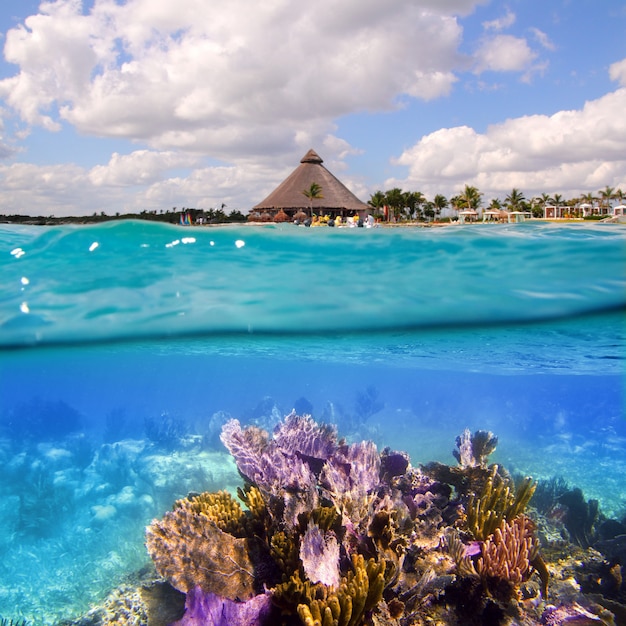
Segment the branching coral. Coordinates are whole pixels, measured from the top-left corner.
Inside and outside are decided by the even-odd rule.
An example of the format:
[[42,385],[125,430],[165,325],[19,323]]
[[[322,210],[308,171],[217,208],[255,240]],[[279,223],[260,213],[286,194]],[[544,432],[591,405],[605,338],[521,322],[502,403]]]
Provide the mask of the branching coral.
[[507,580],[516,586],[528,578],[532,563],[538,554],[539,546],[538,541],[534,533],[534,525],[528,517],[520,515],[511,522],[504,521],[482,545],[481,552],[476,561],[476,572],[483,578],[492,577]]
[[525,511],[526,507],[532,496],[537,484],[530,478],[525,478],[513,494],[510,480],[503,478],[498,472],[498,466],[494,465],[489,476],[486,481],[480,496],[471,495],[467,506],[467,527],[476,540],[484,540],[494,532],[501,525],[503,520],[512,520]]
[[378,564],[373,558],[366,562],[362,555],[353,555],[352,560],[353,569],[342,579],[338,588],[323,586],[307,587],[305,594],[306,600],[297,606],[298,615],[305,626],[356,626],[362,623],[364,614],[372,609],[381,601],[384,584],[384,576],[385,566],[384,561]]
[[486,540],[465,545],[454,531],[449,533],[447,539],[448,550],[456,563],[458,573],[462,576],[479,577],[490,592],[503,593],[502,583],[504,583],[504,595],[511,594],[521,583],[528,579],[538,558],[539,544],[535,534],[535,527],[531,520],[524,515],[520,515],[510,522],[504,520]]
[[195,496],[191,496],[186,499],[176,501],[174,505],[174,509],[181,508],[188,508],[192,513],[205,515],[209,520],[213,521],[220,530],[238,536],[242,536],[243,529],[242,524],[243,512],[239,503],[226,491],[220,491],[216,493],[204,492]]

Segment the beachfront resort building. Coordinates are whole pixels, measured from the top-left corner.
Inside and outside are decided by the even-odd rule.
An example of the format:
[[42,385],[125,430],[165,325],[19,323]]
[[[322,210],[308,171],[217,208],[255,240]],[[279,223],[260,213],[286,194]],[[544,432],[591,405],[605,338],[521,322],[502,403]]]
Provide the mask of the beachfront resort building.
[[[309,219],[314,214],[319,216],[327,215],[334,219],[338,216],[343,218],[356,217],[363,219],[369,212],[371,207],[359,199],[323,165],[323,159],[311,148],[301,160],[299,166],[262,201],[253,207],[248,217],[250,221],[288,221]],[[312,187],[317,188],[318,193],[306,195]]]

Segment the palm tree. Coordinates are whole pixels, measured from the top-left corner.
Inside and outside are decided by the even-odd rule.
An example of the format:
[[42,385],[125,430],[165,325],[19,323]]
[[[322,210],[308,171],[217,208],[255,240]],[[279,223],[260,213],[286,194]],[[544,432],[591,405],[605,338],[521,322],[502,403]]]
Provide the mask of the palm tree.
[[552,196],[552,201],[554,205],[558,207],[562,204],[564,200],[562,195],[560,194],[554,194],[553,198]]
[[385,194],[379,190],[372,194],[368,203],[370,206],[378,210],[382,210],[385,204]]
[[435,217],[436,213],[434,202],[430,201],[426,201],[423,206],[423,213],[425,217],[426,217],[428,221],[432,220]]
[[460,202],[460,207],[470,209],[477,209],[480,205],[482,201],[481,198],[482,194],[475,186],[471,186],[466,184],[463,191],[459,196]]
[[494,210],[500,210],[502,207],[502,202],[498,199],[500,198],[493,198],[490,202],[489,209]]
[[386,197],[387,203],[390,208],[393,212],[395,218],[397,219],[405,205],[405,196],[401,189],[396,187],[391,189],[386,192]]
[[311,218],[313,217],[313,199],[323,199],[322,188],[318,183],[312,182],[309,188],[302,191],[302,194],[308,198],[310,202],[310,206]]
[[593,195],[594,194],[590,192],[582,195],[581,198],[584,202],[589,204],[593,206],[594,202],[598,199]]
[[412,219],[416,211],[420,212],[420,206],[425,202],[426,198],[421,192],[417,191],[418,192],[404,192],[404,204],[407,209],[409,213],[409,217]]
[[600,190],[599,193],[602,199],[601,202],[601,208],[604,207],[609,208],[611,200],[615,198],[614,194],[615,188],[608,186],[606,186],[604,190]]
[[516,188],[513,188],[511,192],[505,199],[506,206],[510,210],[516,211],[520,210],[521,206],[525,199],[524,194]]
[[440,216],[442,210],[448,206],[448,201],[445,196],[441,194],[436,194],[433,200],[433,203],[435,210],[437,216]]

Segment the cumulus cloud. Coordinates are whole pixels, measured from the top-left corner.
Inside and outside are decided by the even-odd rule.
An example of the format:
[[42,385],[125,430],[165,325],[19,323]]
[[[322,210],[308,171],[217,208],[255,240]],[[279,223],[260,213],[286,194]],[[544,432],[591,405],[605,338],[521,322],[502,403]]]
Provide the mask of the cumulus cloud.
[[[425,194],[444,193],[457,194],[464,184],[477,185],[486,195],[495,196],[507,194],[514,187],[523,189],[527,197],[544,192],[559,192],[564,189],[582,193],[599,189],[607,185],[624,188],[626,167],[626,119],[622,113],[626,108],[626,88],[621,88],[596,100],[587,102],[582,109],[557,112],[552,116],[540,115],[524,116],[491,126],[482,134],[467,126],[443,129],[425,136],[416,144],[402,153],[396,163],[410,168],[406,180],[388,180],[387,185],[421,190]],[[623,79],[624,66],[622,62],[611,67],[611,76]]]
[[160,180],[167,171],[173,169],[198,165],[199,159],[177,152],[156,152],[145,150],[137,150],[128,155],[113,154],[108,164],[96,166],[90,170],[88,176],[91,183],[96,186],[108,185],[117,186],[128,186],[152,184]]
[[114,155],[108,164],[89,169],[73,164],[51,165],[38,165],[23,163],[0,166],[0,202],[4,208],[3,212],[37,215],[77,215],[104,211],[109,214],[147,210],[162,210],[178,206],[208,209],[226,205],[227,212],[236,209],[246,211],[250,208],[248,193],[260,199],[269,193],[268,182],[276,176],[287,176],[288,170],[277,171],[261,165],[199,166],[180,176],[175,170],[190,163],[184,159],[171,153],[137,151],[129,155]]
[[481,73],[487,71],[503,72],[516,71],[522,71],[528,69],[537,56],[531,49],[525,39],[509,35],[499,35],[484,40],[475,56],[475,73]]
[[272,154],[278,144],[301,151],[306,145],[296,145],[299,131],[321,139],[328,134],[334,118],[359,110],[390,110],[401,95],[428,100],[448,93],[456,79],[454,75],[462,31],[456,16],[473,10],[477,0],[457,0],[443,11],[435,0],[420,3],[404,0],[386,6],[375,0],[347,0],[339,6],[331,0],[308,4],[273,2],[251,4],[245,0],[233,0],[208,3],[202,0],[179,0],[173,4],[146,0],[96,0],[90,12],[84,14],[80,0],[59,0],[41,3],[40,12],[6,34],[5,57],[20,67],[18,74],[0,81],[0,95],[28,123],[55,131],[65,121],[86,135],[132,138],[158,150],[181,149],[208,152],[219,158]]

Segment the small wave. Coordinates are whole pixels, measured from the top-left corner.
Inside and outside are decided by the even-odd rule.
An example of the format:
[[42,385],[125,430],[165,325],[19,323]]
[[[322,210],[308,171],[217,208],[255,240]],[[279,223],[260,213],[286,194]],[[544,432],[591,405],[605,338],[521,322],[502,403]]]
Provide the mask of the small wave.
[[8,347],[201,334],[309,334],[333,332],[383,332],[406,329],[537,322],[624,308],[626,304],[626,229],[619,226],[533,224],[440,228],[364,229],[344,230],[299,228],[295,226],[193,228],[123,221],[91,226],[37,227],[0,226],[0,346]]

